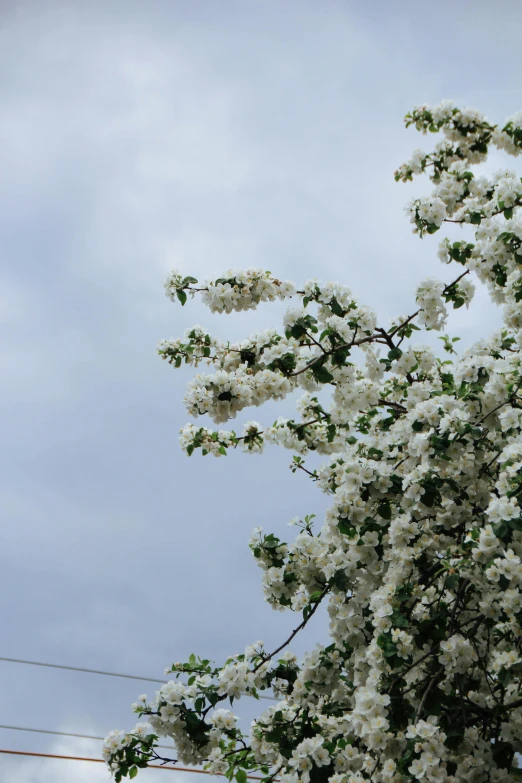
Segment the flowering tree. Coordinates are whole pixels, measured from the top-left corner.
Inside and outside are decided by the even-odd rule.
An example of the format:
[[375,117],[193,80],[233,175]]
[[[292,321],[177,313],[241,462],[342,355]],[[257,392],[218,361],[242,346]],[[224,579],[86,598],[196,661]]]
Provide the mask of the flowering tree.
[[[485,161],[490,145],[516,156],[522,152],[522,112],[501,127],[489,123],[482,114],[445,102],[435,107],[419,106],[405,120],[421,132],[442,132],[443,138],[429,154],[419,150],[394,175],[401,182],[425,172],[434,186],[429,197],[412,201],[407,211],[419,237],[437,232],[446,223],[460,224],[467,233],[460,241],[441,241],[439,259],[457,270],[442,282],[430,277],[418,285],[412,313],[396,317],[387,327],[343,285],[312,280],[299,287],[261,270],[231,271],[205,284],[174,271],[165,283],[168,297],[183,304],[197,294],[212,312],[243,311],[276,299],[298,300],[285,314],[282,330],[268,329],[236,344],[223,343],[196,325],[182,339],[160,342],[159,355],[173,366],[209,364],[213,372],[194,375],[184,401],[192,416],[207,415],[217,424],[227,422],[243,409],[302,390],[295,419],[279,418],[271,427],[250,421],[241,432],[188,425],[181,431],[182,449],[224,456],[231,448],[260,453],[268,442],[293,451],[292,471],[303,471],[332,501],[320,531],[315,529],[313,515],[293,521],[299,532],[290,544],[257,528],[249,544],[261,570],[265,599],[276,609],[300,613],[299,625],[274,651],[257,642],[220,665],[195,656],[166,670],[173,675],[150,702],[145,695],[133,707],[142,721],[129,733],[112,732],[104,743],[104,756],[117,781],[134,775],[151,760],[166,760],[157,750],[158,737],[172,737],[177,758],[245,783],[248,771],[260,771],[267,782],[277,778],[284,783],[392,783],[422,781],[454,783],[519,780],[516,754],[522,751],[522,511],[522,223],[516,212],[522,204],[522,181],[509,171],[478,178],[471,167]],[[504,327],[457,358],[454,338],[442,335],[445,360],[417,340],[422,330],[444,330],[448,307],[468,306],[474,294],[473,275],[485,284],[493,301],[503,308]],[[318,646],[299,661],[287,647],[313,617],[322,602],[329,608],[331,644]],[[277,697],[244,735],[233,712],[223,706],[247,694],[257,698],[267,688]],[[311,450],[328,457],[320,470],[306,467],[305,457]]]

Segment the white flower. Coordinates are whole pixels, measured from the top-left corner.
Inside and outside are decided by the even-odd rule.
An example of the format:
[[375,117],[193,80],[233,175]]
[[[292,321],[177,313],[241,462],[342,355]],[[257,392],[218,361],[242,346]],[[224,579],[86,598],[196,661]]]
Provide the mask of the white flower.
[[216,728],[228,730],[234,729],[238,718],[230,710],[222,709],[218,709],[213,712],[209,719],[210,721]]

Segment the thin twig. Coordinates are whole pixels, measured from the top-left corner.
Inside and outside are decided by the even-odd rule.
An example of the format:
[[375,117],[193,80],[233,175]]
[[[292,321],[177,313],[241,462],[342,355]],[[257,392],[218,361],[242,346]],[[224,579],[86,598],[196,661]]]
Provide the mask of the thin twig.
[[293,639],[307,624],[316,611],[321,602],[330,589],[329,583],[327,584],[318,598],[310,612],[303,620],[292,632],[285,642],[284,642],[271,653],[263,657],[263,659],[253,670],[254,673],[258,671],[266,662],[270,660],[290,643]]

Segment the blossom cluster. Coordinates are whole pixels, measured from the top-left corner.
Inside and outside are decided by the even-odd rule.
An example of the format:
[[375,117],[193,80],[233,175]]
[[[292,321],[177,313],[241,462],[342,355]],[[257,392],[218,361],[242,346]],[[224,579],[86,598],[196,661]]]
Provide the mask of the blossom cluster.
[[229,270],[220,278],[207,284],[202,296],[202,300],[209,308],[211,312],[227,312],[247,310],[254,308],[261,302],[283,299],[292,296],[295,291],[295,285],[288,281],[279,281],[268,272],[262,269],[251,269],[253,270],[239,271]]

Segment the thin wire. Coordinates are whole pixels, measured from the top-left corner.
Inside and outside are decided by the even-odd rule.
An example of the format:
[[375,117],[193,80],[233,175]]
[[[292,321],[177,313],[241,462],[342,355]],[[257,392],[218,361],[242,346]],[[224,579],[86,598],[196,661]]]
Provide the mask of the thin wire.
[[126,674],[110,672],[70,666],[16,659],[4,657],[0,657],[0,661],[10,662],[29,665],[47,667],[95,674],[99,675],[117,677],[152,682],[164,684],[167,681],[153,678]]
[[[0,725],[0,729],[14,730],[21,731],[45,734],[69,737],[102,741],[106,738],[99,736],[78,734],[78,733],[65,732],[53,730],[47,730],[34,728],[22,727],[7,725]],[[158,745],[158,747],[172,750],[172,746]]]
[[[0,749],[0,754],[5,754],[55,759],[62,759],[80,761],[99,763],[105,763],[103,759],[88,757],[80,757],[64,755],[42,753],[22,751],[17,751],[4,749]],[[152,768],[173,771],[203,774],[216,774],[209,771],[176,766],[177,767],[152,764],[148,764],[146,768]],[[259,776],[247,775],[247,778],[255,780],[264,780],[264,778]]]
[[[80,761],[99,763],[104,763],[105,760],[91,757],[80,757],[64,755],[22,751],[17,751],[4,749],[0,749],[0,753],[13,755],[34,757],[56,759],[62,759]],[[146,765],[149,767],[174,771],[176,770],[190,772],[199,772],[199,770],[191,770],[187,768],[162,766],[158,765]]]
[[[99,675],[123,678],[165,684],[166,680],[162,680],[153,678],[127,674],[110,672],[103,671],[57,664],[40,662],[4,657],[0,657],[0,661],[11,662],[21,664],[45,667],[95,674]],[[267,696],[260,695],[258,698],[266,700],[277,701],[277,699]]]
[[[77,738],[104,741],[103,737],[91,735],[87,735],[51,730],[47,730],[32,728],[7,725],[0,725],[0,729],[4,729],[22,731],[46,734]],[[164,748],[168,746],[160,746]]]

